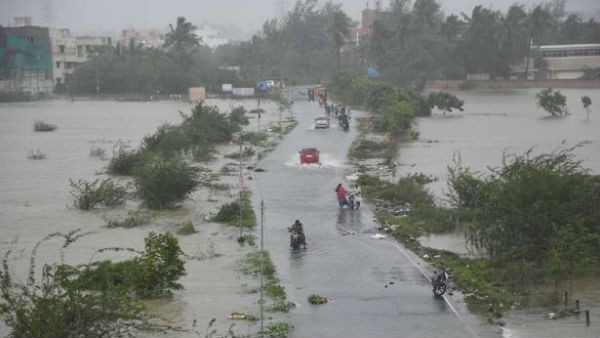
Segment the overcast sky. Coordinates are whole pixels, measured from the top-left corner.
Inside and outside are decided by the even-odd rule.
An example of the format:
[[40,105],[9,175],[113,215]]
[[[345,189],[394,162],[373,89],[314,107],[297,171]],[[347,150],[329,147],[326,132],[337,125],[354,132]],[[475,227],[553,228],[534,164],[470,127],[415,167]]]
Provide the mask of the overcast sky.
[[[52,26],[58,28],[68,28],[75,32],[96,33],[111,31],[117,33],[126,28],[166,30],[169,23],[175,23],[178,16],[184,16],[189,21],[197,25],[204,23],[213,23],[236,26],[247,35],[260,30],[262,23],[268,19],[279,17],[283,8],[291,9],[296,1],[292,0],[94,0],[0,0],[0,24],[7,26],[12,25],[12,18],[16,16],[32,16],[34,25],[48,26],[48,17],[52,22]],[[477,4],[504,11],[514,2],[522,3],[529,7],[548,1],[518,0],[440,0],[445,14],[464,12],[468,14]],[[567,10],[581,12],[587,15],[600,14],[600,0],[567,0]],[[361,10],[366,7],[367,0],[340,0],[333,3],[342,3],[343,10],[354,20],[359,20]],[[382,6],[387,7],[390,0],[381,0]],[[370,0],[370,7],[374,8],[375,0]],[[44,7],[53,9],[44,12]]]

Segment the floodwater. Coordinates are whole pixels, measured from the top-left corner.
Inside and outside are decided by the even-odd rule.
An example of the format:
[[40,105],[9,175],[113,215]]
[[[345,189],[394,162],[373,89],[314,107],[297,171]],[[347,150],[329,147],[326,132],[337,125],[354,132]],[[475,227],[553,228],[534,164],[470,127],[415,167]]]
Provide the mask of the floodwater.
[[[436,180],[428,186],[438,204],[446,204],[447,182],[447,166],[453,166],[454,159],[460,157],[462,165],[482,174],[490,174],[489,169],[501,166],[503,153],[521,155],[533,148],[533,156],[578,145],[573,152],[576,160],[582,161],[582,166],[595,174],[600,174],[600,109],[593,104],[600,101],[600,89],[566,89],[560,90],[566,97],[571,114],[562,118],[549,118],[536,104],[535,94],[540,90],[534,89],[515,90],[471,91],[453,93],[465,102],[463,112],[451,112],[443,116],[440,112],[429,118],[417,119],[417,129],[420,134],[419,140],[403,144],[400,150],[398,164],[398,174],[423,173]],[[589,281],[580,285],[576,285],[567,291],[571,294],[569,306],[573,308],[575,299],[580,299],[583,310],[590,310],[592,326],[586,328],[584,315],[552,320],[545,319],[544,309],[533,309],[508,313],[506,319],[507,325],[503,332],[505,338],[528,337],[600,337],[600,282]],[[473,251],[464,243],[464,234],[458,233],[424,236],[419,239],[423,245],[452,251],[466,255],[473,255]],[[588,118],[580,99],[584,94],[592,98],[592,112]]]
[[[257,164],[266,171],[247,174],[255,209],[260,216],[260,202],[264,201],[264,248],[269,251],[288,297],[299,305],[284,317],[294,326],[290,337],[501,337],[500,329],[486,325],[466,310],[458,295],[437,299],[432,296],[427,276],[431,272],[423,261],[405,250],[392,239],[376,237],[374,214],[367,208],[353,211],[338,209],[333,188],[352,172],[345,158],[356,131],[344,132],[334,124],[327,130],[314,130],[311,123],[321,112],[317,104],[307,102],[295,91],[293,112],[299,123],[297,128],[285,137],[277,149]],[[197,319],[201,330],[214,313],[220,313],[219,322],[231,311],[256,312],[256,297],[239,291],[246,283],[235,257],[244,256],[248,249],[237,246],[234,232],[203,222],[204,212],[197,204],[209,203],[204,196],[196,196],[174,212],[155,214],[150,225],[132,229],[109,229],[105,227],[107,217],[114,216],[114,211],[83,212],[73,209],[69,178],[92,180],[101,177],[107,161],[88,156],[91,147],[104,149],[109,157],[118,142],[135,149],[144,135],[153,133],[160,124],[180,122],[179,111],[188,112],[191,104],[176,102],[50,101],[32,103],[0,104],[0,229],[0,252],[15,248],[11,264],[17,275],[25,275],[31,247],[44,236],[55,231],[66,232],[78,228],[95,233],[83,238],[67,250],[65,257],[68,264],[89,262],[92,250],[109,246],[143,247],[143,238],[148,231],[174,231],[182,221],[192,220],[207,240],[199,241],[197,235],[179,237],[183,251],[200,258],[186,262],[187,275],[182,279],[185,289],[171,299],[155,302],[155,307],[180,325],[189,328],[192,320]],[[446,165],[450,164],[453,152],[460,151],[464,164],[478,169],[499,162],[505,148],[525,149],[535,145],[543,149],[557,147],[564,138],[569,142],[590,142],[577,150],[587,167],[600,170],[598,118],[585,119],[585,114],[571,107],[573,114],[563,119],[545,119],[535,105],[534,92],[525,90],[498,94],[471,92],[465,98],[465,112],[418,120],[422,141],[407,144],[401,151],[399,170],[402,174],[410,170],[434,175],[440,179],[431,189],[441,192]],[[287,228],[297,218],[304,223],[308,241],[308,249],[295,252],[289,250]],[[322,166],[302,166],[296,161],[300,148],[315,147],[322,151]],[[51,241],[40,249],[39,260],[51,260],[61,255],[56,243]],[[59,130],[49,133],[34,133],[31,125],[35,119],[58,125]],[[509,320],[505,337],[532,337],[521,325],[512,325]],[[577,102],[580,95],[590,95],[593,105],[600,100],[599,92],[563,91],[569,95],[569,102]],[[314,293],[334,299],[332,303],[317,306],[308,304],[307,297]],[[235,333],[257,332],[256,323],[237,323]],[[46,154],[48,159],[37,161],[26,159],[28,151],[37,149]],[[197,334],[177,333],[173,337],[193,337]],[[583,330],[571,336],[592,337]],[[226,109],[230,102],[215,102]],[[592,317],[592,323],[600,323],[600,318]],[[537,139],[540,134],[548,135],[548,139]],[[0,336],[6,335],[6,329],[0,328]],[[120,258],[112,253],[107,258]]]
[[[460,158],[462,165],[471,168],[473,172],[489,174],[488,167],[495,168],[501,166],[503,153],[521,155],[533,148],[533,156],[582,144],[574,150],[575,159],[582,161],[582,166],[590,169],[596,174],[600,173],[600,102],[600,89],[564,89],[559,91],[567,97],[567,104],[571,114],[562,118],[550,118],[542,109],[537,107],[535,96],[539,89],[520,89],[516,90],[472,91],[461,91],[453,93],[464,101],[464,112],[454,111],[443,116],[440,112],[435,112],[431,118],[417,118],[416,127],[420,134],[419,140],[403,144],[400,150],[398,165],[398,174],[423,173],[435,179],[435,183],[428,185],[438,203],[444,203],[447,190],[447,166],[453,166],[454,158]],[[592,99],[592,111],[588,119],[580,100],[584,94]]]

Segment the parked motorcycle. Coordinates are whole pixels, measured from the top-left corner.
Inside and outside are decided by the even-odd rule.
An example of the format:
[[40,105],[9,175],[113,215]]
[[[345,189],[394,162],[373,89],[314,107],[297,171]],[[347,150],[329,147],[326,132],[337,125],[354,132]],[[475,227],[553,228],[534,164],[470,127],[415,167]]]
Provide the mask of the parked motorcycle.
[[449,279],[449,275],[447,271],[443,269],[443,271],[439,273],[435,273],[435,275],[432,279],[433,294],[436,296],[442,296],[447,290]]

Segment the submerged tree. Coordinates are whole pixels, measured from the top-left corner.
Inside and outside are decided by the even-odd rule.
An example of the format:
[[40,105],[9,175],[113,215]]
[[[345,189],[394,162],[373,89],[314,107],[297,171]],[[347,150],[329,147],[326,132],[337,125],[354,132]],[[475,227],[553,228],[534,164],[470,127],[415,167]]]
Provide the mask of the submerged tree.
[[444,116],[445,116],[447,112],[452,112],[453,108],[463,112],[463,107],[464,101],[457,98],[456,96],[446,92],[438,91],[440,92],[433,92],[429,94],[428,101],[431,108],[436,107],[442,111]]
[[546,88],[535,95],[538,101],[537,105],[553,116],[562,116],[568,114],[568,109],[566,103],[566,96],[562,95],[559,90],[555,91],[551,88]]
[[577,268],[589,268],[600,262],[600,256],[597,249],[600,242],[600,231],[597,220],[600,215],[600,176],[592,175],[574,159],[572,153],[573,148],[532,157],[532,149],[523,155],[504,156],[502,167],[492,169],[492,175],[485,177],[458,166],[450,171],[450,180],[454,193],[454,201],[458,207],[469,211],[473,216],[473,221],[468,230],[468,239],[474,246],[485,248],[492,257],[534,264],[539,268],[550,268],[549,272],[558,280],[567,277]]

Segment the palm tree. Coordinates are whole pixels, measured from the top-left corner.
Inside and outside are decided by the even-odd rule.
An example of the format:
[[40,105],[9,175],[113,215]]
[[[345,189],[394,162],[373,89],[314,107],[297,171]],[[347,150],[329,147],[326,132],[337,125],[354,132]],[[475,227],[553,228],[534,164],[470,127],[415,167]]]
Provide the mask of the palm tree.
[[169,24],[170,31],[166,34],[165,41],[165,47],[166,47],[175,54],[178,62],[184,69],[188,70],[191,62],[188,53],[200,45],[201,39],[195,34],[196,26],[186,21],[185,17],[178,17],[177,20],[176,26]]

